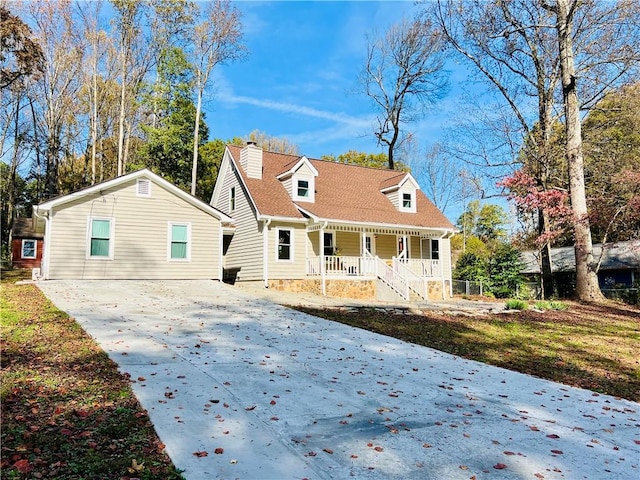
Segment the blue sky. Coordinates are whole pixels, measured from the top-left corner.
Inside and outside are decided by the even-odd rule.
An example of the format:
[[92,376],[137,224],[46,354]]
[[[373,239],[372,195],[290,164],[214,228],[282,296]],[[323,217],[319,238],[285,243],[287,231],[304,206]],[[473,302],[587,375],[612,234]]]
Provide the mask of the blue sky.
[[[229,139],[234,136],[243,136],[256,129],[278,137],[285,137],[298,146],[300,153],[316,159],[324,154],[340,154],[351,149],[375,153],[383,151],[377,144],[372,132],[374,111],[367,96],[355,93],[358,75],[364,64],[366,49],[366,35],[376,31],[381,33],[404,16],[411,19],[417,8],[413,1],[314,1],[292,2],[288,1],[258,2],[241,1],[234,4],[243,12],[244,40],[250,52],[244,62],[221,66],[216,70],[212,89],[205,107],[211,138]],[[449,96],[420,122],[411,126],[422,148],[441,138],[447,107],[456,99],[454,87]]]

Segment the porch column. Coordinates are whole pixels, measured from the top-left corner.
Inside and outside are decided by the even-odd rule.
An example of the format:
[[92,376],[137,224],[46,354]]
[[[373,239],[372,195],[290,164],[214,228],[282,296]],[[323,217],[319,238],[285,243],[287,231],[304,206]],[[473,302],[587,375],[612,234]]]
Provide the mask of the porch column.
[[321,285],[322,295],[326,297],[326,263],[324,253],[324,225],[321,225],[319,232],[320,267],[321,275]]

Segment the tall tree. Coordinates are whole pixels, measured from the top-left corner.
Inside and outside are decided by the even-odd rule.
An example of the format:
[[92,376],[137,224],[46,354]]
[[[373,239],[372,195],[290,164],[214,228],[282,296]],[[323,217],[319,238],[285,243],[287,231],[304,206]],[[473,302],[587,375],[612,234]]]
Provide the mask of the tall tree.
[[426,107],[435,104],[445,93],[447,86],[447,79],[444,67],[445,61],[442,51],[444,43],[439,29],[435,27],[429,19],[419,19],[409,21],[404,20],[391,26],[383,36],[369,38],[365,67],[360,77],[359,82],[362,92],[370,98],[377,112],[374,134],[380,144],[384,144],[387,149],[389,169],[395,169],[394,156],[401,141],[404,125],[416,120],[423,114]]
[[[580,25],[582,21],[591,19],[589,13],[597,13],[600,18],[603,14],[611,26],[617,27],[617,15],[606,8],[602,10],[592,5],[574,0],[556,0],[553,4],[542,0],[543,7],[557,16],[555,27],[557,35],[565,121],[566,149],[570,196],[573,215],[573,223],[576,265],[576,295],[583,301],[602,301],[604,297],[599,286],[597,274],[598,263],[594,261],[591,230],[587,206],[584,172],[584,159],[582,141],[582,122],[580,114],[579,94],[577,84],[578,79],[575,58],[575,26]],[[627,73],[626,64],[613,60],[609,65],[618,75]],[[622,18],[623,22],[637,22],[631,18]],[[579,15],[579,9],[584,9],[584,16]],[[620,70],[615,68],[622,63]]]
[[13,15],[3,3],[0,8],[0,89],[4,89],[22,78],[42,71],[44,58],[39,44],[34,40],[32,30],[18,16]]
[[193,59],[196,100],[196,109],[193,148],[193,160],[191,182],[191,194],[195,195],[197,183],[199,137],[203,95],[208,86],[212,72],[216,66],[241,59],[246,55],[247,49],[242,43],[242,29],[239,10],[227,0],[216,0],[205,4],[201,23],[197,24],[193,33]]
[[137,0],[111,0],[116,13],[114,21],[118,34],[118,46],[120,70],[120,101],[118,117],[118,143],[117,176],[123,175],[126,166],[128,151],[127,133],[130,129],[126,122],[127,114],[130,114],[131,104],[139,86],[146,72],[148,58],[141,60],[146,55],[140,52],[148,47],[141,41],[142,27],[142,20],[145,13],[145,4]]
[[[477,67],[490,82],[495,85],[517,116],[522,127],[520,142],[513,142],[518,147],[513,151],[529,151],[528,158],[540,159],[529,166],[529,172],[546,190],[545,180],[549,180],[549,139],[552,134],[553,118],[557,95],[555,85],[559,83],[562,59],[559,50],[559,34],[556,10],[559,3],[540,0],[514,0],[507,2],[441,0],[437,2],[436,13],[450,43]],[[589,108],[609,89],[633,78],[637,71],[638,51],[638,3],[633,1],[603,2],[588,0],[570,2],[569,9],[573,16],[571,25],[578,27],[567,37],[577,49],[574,79],[580,77],[582,104],[576,103],[575,108]],[[538,98],[538,116],[534,121],[526,114],[529,103],[519,95],[522,91]],[[540,214],[539,222],[541,238],[545,238],[549,232],[548,223]],[[531,128],[537,123],[538,132]]]

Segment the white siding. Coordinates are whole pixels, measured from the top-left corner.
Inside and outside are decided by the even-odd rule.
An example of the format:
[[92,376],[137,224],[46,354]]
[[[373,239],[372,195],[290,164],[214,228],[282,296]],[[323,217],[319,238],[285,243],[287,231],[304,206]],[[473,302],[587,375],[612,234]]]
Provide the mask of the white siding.
[[[269,279],[298,279],[306,277],[306,253],[307,238],[306,225],[298,223],[290,223],[272,222],[269,227],[268,236],[268,275]],[[288,228],[292,231],[293,254],[293,261],[277,261],[277,229]]]
[[[239,269],[235,281],[254,281],[263,279],[263,264],[262,257],[263,243],[261,230],[263,226],[257,221],[255,213],[246,192],[240,183],[237,176],[231,164],[229,164],[224,179],[218,179],[223,181],[218,204],[212,205],[233,217],[236,227],[235,233],[224,258],[224,269]],[[229,194],[231,187],[235,187],[236,207],[234,212],[229,212]]]
[[[156,184],[152,186],[150,197],[136,196],[136,181],[132,180],[113,188],[55,207],[51,218],[49,279],[203,279],[212,278],[219,279],[219,257],[220,221]],[[88,238],[88,218],[92,217],[111,218],[115,220],[113,259],[87,258]],[[167,226],[169,221],[190,223],[191,227],[191,261],[172,262],[167,260]]]

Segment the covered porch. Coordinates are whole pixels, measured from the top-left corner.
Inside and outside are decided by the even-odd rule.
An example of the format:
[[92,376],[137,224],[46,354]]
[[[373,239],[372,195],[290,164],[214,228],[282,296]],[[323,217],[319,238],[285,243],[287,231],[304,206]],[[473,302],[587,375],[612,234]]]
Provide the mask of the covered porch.
[[443,230],[355,225],[324,223],[308,225],[307,232],[306,272],[307,278],[320,278],[324,295],[326,282],[332,280],[380,280],[407,301],[412,294],[426,300],[429,296],[429,282],[439,282],[444,296],[446,275],[441,257],[441,243],[450,233]]

